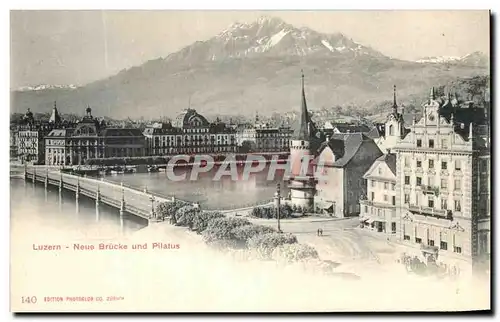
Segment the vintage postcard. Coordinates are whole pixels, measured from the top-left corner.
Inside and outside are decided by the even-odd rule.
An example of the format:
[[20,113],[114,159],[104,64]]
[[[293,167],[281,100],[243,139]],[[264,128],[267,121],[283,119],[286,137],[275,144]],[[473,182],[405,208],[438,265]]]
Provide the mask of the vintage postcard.
[[10,11],[11,44],[10,111],[10,303],[11,312],[395,312],[491,310],[490,269],[491,234],[490,57],[490,11],[121,11],[117,10],[59,11]]

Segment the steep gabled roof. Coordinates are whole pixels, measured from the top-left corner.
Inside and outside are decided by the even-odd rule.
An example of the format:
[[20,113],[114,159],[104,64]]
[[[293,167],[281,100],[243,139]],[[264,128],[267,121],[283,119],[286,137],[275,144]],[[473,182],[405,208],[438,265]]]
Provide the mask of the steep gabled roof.
[[367,141],[374,141],[362,133],[346,133],[344,134],[334,134],[328,142],[324,142],[321,146],[319,150],[320,151],[324,150],[324,148],[329,147],[335,155],[336,160],[333,164],[333,166],[338,167],[343,167],[347,165],[353,158],[356,154],[363,143]]
[[292,126],[293,134],[292,139],[298,140],[309,141],[315,135],[317,130],[316,127],[312,121],[308,112],[304,86],[304,76],[302,73],[302,85],[301,106],[300,115],[298,119]]
[[385,154],[376,159],[365,174],[363,176],[364,179],[366,179],[373,176],[374,177],[380,177],[380,175],[374,174],[375,169],[376,169],[382,164],[386,164],[390,170],[395,180],[396,174],[396,155],[392,153],[388,153],[390,154]]

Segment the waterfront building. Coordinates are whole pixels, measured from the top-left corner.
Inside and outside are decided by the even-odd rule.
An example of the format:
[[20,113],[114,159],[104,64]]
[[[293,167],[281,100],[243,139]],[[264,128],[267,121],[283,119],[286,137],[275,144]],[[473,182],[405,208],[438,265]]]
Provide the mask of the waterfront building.
[[90,159],[101,158],[124,157],[139,157],[145,155],[145,138],[140,129],[134,128],[113,128],[107,127],[106,123],[93,117],[91,108],[87,107],[84,117],[78,122],[74,128],[68,129],[54,129],[45,137],[46,159],[47,164],[52,165],[83,165]]
[[363,177],[374,161],[383,154],[373,140],[363,133],[349,133],[345,134],[334,134],[323,143],[319,149],[319,155],[315,163],[322,167],[321,174],[324,179],[319,180],[316,187],[317,191],[316,199],[317,201],[317,206],[333,216],[340,217],[346,217],[359,215],[360,211],[359,200],[367,194],[366,182]]
[[490,249],[490,150],[485,108],[475,106],[470,102],[460,102],[450,94],[445,98],[437,98],[433,88],[429,98],[422,106],[423,116],[418,122],[414,119],[410,132],[395,145],[394,150],[397,156],[396,183],[397,232],[401,240],[429,260],[438,260],[456,270],[470,270],[473,264],[484,258],[489,259]]
[[17,124],[12,124],[11,122],[10,127],[10,160],[17,160],[18,154],[18,147],[19,129]]
[[288,152],[289,150],[290,139],[292,135],[292,131],[290,127],[285,125],[277,126],[272,126],[267,123],[260,123],[257,115],[255,122],[252,126],[246,124],[237,128],[236,133],[236,138],[237,144],[241,152]]
[[49,133],[52,128],[57,125],[44,122],[36,121],[32,113],[29,108],[28,110],[21,120],[17,132],[17,144],[17,158],[21,163],[34,164],[43,164],[45,157],[45,147],[44,136]]
[[390,153],[379,156],[362,178],[366,180],[367,194],[360,199],[360,219],[362,227],[370,229],[377,232],[389,234],[396,234],[398,221],[396,217],[396,155]]
[[222,122],[217,118],[216,122],[210,123],[201,115],[193,109],[186,109],[174,119],[172,123],[166,123],[161,126],[149,127],[145,129],[143,133],[146,138],[146,142],[148,154],[159,156],[163,155],[180,154],[215,153],[233,153],[237,151],[236,136],[236,130]]

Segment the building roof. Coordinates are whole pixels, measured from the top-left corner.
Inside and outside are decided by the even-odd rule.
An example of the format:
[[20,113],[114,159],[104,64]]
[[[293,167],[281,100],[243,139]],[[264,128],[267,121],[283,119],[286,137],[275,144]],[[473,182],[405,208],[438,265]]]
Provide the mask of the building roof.
[[69,128],[71,129],[55,129],[50,132],[47,136],[48,137],[66,137],[71,136],[74,130],[75,129]]
[[315,125],[312,121],[308,112],[304,86],[304,76],[302,73],[302,85],[301,104],[301,108],[299,117],[293,124],[291,128],[293,131],[292,139],[298,140],[309,141],[314,137],[317,130]]
[[192,127],[194,122],[196,121],[202,124],[199,125],[202,126],[208,126],[209,122],[202,115],[198,114],[196,110],[188,108],[182,112],[173,120],[172,125],[175,127],[181,128],[188,127]]
[[58,124],[62,123],[61,122],[61,118],[59,114],[56,106],[56,102],[54,102],[54,106],[52,112],[52,113],[49,119],[49,123]]
[[374,126],[370,131],[366,133],[366,136],[370,138],[375,139],[381,137],[383,135],[377,126]]
[[347,165],[356,154],[363,143],[364,142],[370,141],[374,143],[373,140],[362,133],[347,133],[343,134],[333,134],[329,141],[322,144],[319,150],[320,152],[327,146],[331,149],[335,156],[336,160],[332,165],[338,167],[343,167]]
[[[364,179],[372,178],[387,179],[393,179],[393,181],[396,177],[396,155],[393,153],[389,153],[381,156],[376,159],[365,174],[363,176]],[[387,173],[383,174],[374,173],[375,169],[376,169],[383,163],[385,163],[388,167],[390,171],[392,174],[392,178],[388,178],[388,174]]]
[[396,155],[393,153],[389,153],[385,154],[376,159],[376,161],[378,161],[385,162],[393,174],[396,175]]
[[338,124],[334,126],[339,132],[344,133],[367,133],[371,131],[370,127],[369,127],[365,125],[342,124]]
[[103,129],[100,133],[100,136],[107,137],[122,137],[126,136],[130,137],[135,136],[143,136],[143,134],[140,129],[136,128],[105,128],[107,129]]

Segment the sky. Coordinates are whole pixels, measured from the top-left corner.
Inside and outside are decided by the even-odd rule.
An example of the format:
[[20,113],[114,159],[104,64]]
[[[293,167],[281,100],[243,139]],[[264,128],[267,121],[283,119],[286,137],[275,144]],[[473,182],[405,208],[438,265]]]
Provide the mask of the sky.
[[81,85],[116,74],[123,69],[139,65],[149,60],[165,56],[197,41],[211,38],[235,22],[251,22],[263,15],[278,17],[297,27],[305,26],[323,33],[341,32],[355,41],[373,48],[388,56],[401,59],[414,60],[428,56],[462,56],[475,51],[489,52],[489,11],[271,11],[99,11],[45,11],[11,11],[10,17],[11,33],[11,89],[40,84],[70,84]]

